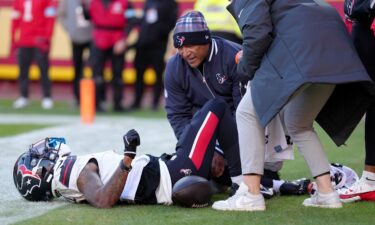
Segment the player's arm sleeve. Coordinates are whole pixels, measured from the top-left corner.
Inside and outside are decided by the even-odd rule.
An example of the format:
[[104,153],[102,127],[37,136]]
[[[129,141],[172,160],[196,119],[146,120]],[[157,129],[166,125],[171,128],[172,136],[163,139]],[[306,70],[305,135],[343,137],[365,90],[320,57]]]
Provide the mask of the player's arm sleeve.
[[268,0],[263,0],[261,1],[247,1],[246,5],[242,13],[245,18],[241,18],[239,22],[241,27],[243,38],[243,56],[241,61],[240,59],[237,69],[240,74],[245,74],[248,78],[248,79],[252,80],[254,76],[256,71],[259,67],[262,59],[273,39],[272,36],[272,32],[273,28],[271,18],[269,5]]
[[166,103],[165,108],[167,113],[167,117],[170,124],[178,140],[183,130],[190,122],[192,117],[192,107],[190,102],[187,98],[182,86],[177,79],[179,78],[178,70],[174,64],[174,57],[170,60],[169,60],[166,67],[164,83],[165,89],[165,99]]

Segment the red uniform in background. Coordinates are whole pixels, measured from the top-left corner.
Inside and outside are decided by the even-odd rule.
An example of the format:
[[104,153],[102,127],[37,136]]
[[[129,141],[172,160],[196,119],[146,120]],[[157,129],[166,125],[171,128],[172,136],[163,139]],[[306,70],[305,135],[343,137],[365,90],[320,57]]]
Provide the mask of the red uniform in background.
[[[126,38],[125,29],[127,25],[127,21],[125,17],[125,13],[128,8],[128,0],[92,0],[90,7],[90,13],[91,21],[94,25],[93,34],[94,41],[97,47],[101,49],[108,49],[113,47],[117,41],[121,40]],[[107,1],[107,7],[103,2]]]
[[56,12],[56,8],[57,2],[53,0],[15,0],[14,3],[12,15],[12,21],[11,40],[13,46],[22,47],[37,47],[45,51],[49,50],[50,43],[53,31],[54,23]]
[[57,1],[53,0],[15,0],[14,3],[12,15],[11,40],[11,53],[13,54],[16,48],[19,50],[17,55],[19,68],[20,73],[18,79],[21,95],[13,104],[13,108],[22,108],[27,106],[29,102],[28,99],[29,95],[28,91],[29,75],[29,70],[32,62],[35,60],[39,66],[41,78],[43,96],[42,107],[45,109],[49,109],[53,107],[53,102],[51,98],[51,83],[48,76],[49,62],[48,56],[54,24],[54,20],[56,15],[56,11]]
[[92,24],[93,24],[93,74],[95,82],[96,92],[96,107],[97,111],[104,111],[106,107],[104,105],[106,97],[104,74],[105,63],[109,58],[111,59],[112,75],[113,99],[113,111],[122,111],[123,84],[122,75],[124,64],[124,60],[126,33],[128,22],[126,18],[126,11],[130,8],[127,0],[92,0],[89,6],[89,12]]

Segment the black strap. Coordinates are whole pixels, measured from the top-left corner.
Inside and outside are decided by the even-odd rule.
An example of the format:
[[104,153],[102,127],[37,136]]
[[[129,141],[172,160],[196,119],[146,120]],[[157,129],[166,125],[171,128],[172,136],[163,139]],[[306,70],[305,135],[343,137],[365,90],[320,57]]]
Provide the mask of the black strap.
[[159,157],[162,161],[166,162],[170,160],[171,160],[172,157],[176,155],[176,153],[168,154],[169,153],[164,153]]

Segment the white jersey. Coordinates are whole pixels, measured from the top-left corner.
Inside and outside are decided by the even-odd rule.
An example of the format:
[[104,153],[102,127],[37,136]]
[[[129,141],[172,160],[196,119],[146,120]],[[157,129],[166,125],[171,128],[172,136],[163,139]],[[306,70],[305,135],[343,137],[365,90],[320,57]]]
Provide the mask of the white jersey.
[[56,163],[54,169],[54,177],[52,182],[52,186],[53,194],[57,197],[60,195],[70,201],[76,202],[80,202],[85,200],[84,195],[78,190],[77,183],[78,178],[81,172],[90,160],[95,160],[98,166],[99,170],[99,176],[104,185],[106,184],[112,176],[118,167],[119,163],[123,158],[123,155],[118,154],[111,150],[108,151],[81,156],[69,156],[61,157]]

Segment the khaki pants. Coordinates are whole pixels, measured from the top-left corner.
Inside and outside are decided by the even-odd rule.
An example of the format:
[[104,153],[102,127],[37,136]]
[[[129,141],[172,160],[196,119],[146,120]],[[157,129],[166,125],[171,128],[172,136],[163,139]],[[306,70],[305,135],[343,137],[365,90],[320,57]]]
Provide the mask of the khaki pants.
[[[314,177],[330,170],[329,164],[322,145],[313,127],[314,120],[334,90],[335,85],[325,84],[313,84],[302,86],[285,106],[280,113],[286,129],[286,133],[290,135],[293,141],[305,159],[310,169],[311,173]],[[250,84],[248,89],[245,95],[241,101],[236,112],[236,116],[239,139],[240,154],[243,174],[263,174],[265,150],[265,130],[261,125],[255,111],[251,96]]]

